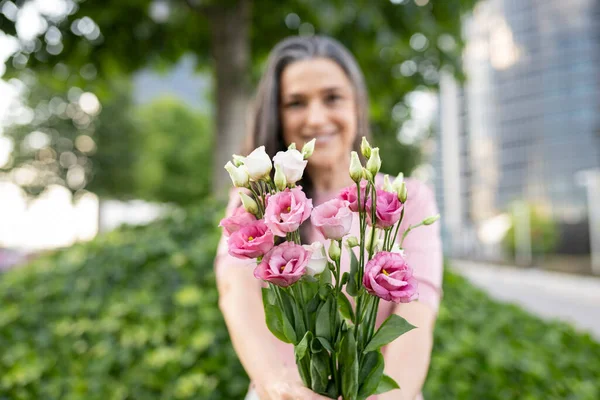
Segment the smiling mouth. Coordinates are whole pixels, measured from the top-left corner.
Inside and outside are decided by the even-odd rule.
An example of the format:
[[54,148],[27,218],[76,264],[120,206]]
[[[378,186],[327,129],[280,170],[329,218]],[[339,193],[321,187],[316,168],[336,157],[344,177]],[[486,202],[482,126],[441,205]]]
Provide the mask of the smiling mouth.
[[314,138],[316,139],[316,143],[314,144],[318,145],[316,146],[326,144],[330,142],[335,138],[336,134],[335,131],[334,133],[330,133],[316,136],[312,136],[309,140],[311,140]]

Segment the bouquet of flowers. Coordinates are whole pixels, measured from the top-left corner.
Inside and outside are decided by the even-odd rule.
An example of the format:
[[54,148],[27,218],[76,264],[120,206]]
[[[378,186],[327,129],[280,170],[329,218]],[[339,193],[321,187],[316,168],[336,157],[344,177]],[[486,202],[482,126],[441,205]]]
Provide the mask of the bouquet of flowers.
[[[304,384],[315,392],[333,399],[362,399],[397,388],[397,383],[383,373],[384,363],[381,348],[415,327],[394,313],[377,330],[375,323],[380,299],[404,304],[418,298],[417,285],[411,268],[405,261],[402,245],[405,237],[417,226],[434,224],[439,215],[427,218],[399,233],[408,194],[401,174],[392,183],[386,174],[381,188],[374,182],[381,166],[379,148],[372,148],[363,137],[361,152],[367,161],[363,168],[357,152],[352,151],[349,173],[355,184],[342,190],[337,197],[314,208],[311,199],[307,198],[298,182],[314,149],[314,140],[304,145],[300,152],[293,143],[285,152],[277,152],[272,162],[262,145],[246,157],[236,156],[225,167],[236,187],[245,189],[240,191],[242,205],[231,215],[219,223],[228,237],[228,251],[233,257],[255,260],[254,276],[266,283],[262,295],[267,327],[280,340],[294,345],[296,363]],[[328,249],[320,242],[302,246],[300,236],[300,225],[309,218],[316,229],[329,241]],[[342,248],[350,259],[350,271],[341,273]],[[353,219],[358,217],[360,229],[359,237],[349,235]]]

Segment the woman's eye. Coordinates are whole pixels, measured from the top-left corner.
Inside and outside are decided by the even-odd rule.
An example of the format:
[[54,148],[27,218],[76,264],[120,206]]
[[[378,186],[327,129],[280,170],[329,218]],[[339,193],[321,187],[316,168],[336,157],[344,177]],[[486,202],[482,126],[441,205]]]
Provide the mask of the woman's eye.
[[302,106],[302,102],[298,100],[293,100],[295,101],[290,101],[284,104],[284,107],[287,108],[297,108],[301,106]]
[[336,94],[331,94],[327,96],[325,100],[326,100],[327,103],[334,103],[342,99],[342,97]]

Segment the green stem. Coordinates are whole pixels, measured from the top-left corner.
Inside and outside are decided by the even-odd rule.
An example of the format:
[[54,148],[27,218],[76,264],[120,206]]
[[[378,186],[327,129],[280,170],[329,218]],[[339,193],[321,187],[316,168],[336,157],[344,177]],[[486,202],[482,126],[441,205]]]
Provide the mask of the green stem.
[[401,224],[403,220],[404,214],[404,207],[403,207],[400,218],[396,226],[396,227],[392,242],[392,247],[393,245],[393,243],[395,243],[398,232]]
[[424,224],[422,222],[418,224],[413,226],[411,224],[403,234],[402,237],[400,244],[400,248],[403,248],[403,243],[406,237],[409,233],[411,231],[414,229],[423,225]]
[[372,257],[373,250],[374,244],[374,239],[376,227],[376,191],[374,187],[373,186],[371,197],[371,207],[372,205],[371,212],[371,221],[372,225],[371,238],[369,252],[369,261]]

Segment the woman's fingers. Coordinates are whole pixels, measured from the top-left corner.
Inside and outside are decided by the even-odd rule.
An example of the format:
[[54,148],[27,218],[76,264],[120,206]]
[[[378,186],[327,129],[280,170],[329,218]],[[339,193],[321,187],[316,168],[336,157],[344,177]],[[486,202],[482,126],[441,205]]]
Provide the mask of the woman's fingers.
[[328,398],[320,395],[307,388],[303,387],[297,387],[296,390],[296,397],[294,397],[294,400],[331,400]]

